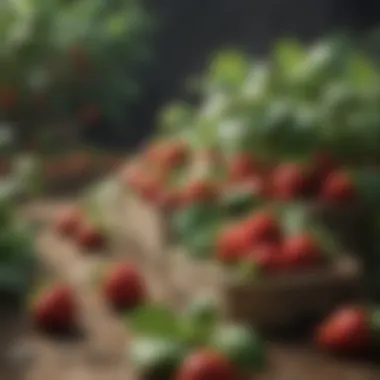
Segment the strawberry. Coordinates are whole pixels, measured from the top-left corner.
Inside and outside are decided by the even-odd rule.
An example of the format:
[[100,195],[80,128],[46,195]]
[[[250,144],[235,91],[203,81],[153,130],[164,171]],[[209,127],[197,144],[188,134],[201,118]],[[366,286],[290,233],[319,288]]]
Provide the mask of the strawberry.
[[143,155],[145,160],[148,164],[157,165],[157,163],[161,161],[162,153],[165,148],[164,144],[156,142],[146,147]]
[[54,228],[60,235],[67,236],[73,236],[79,227],[83,220],[83,212],[77,207],[70,207],[59,214],[57,219],[55,222]]
[[304,194],[306,183],[307,177],[305,172],[303,168],[299,165],[295,163],[286,163],[278,166],[274,171],[272,175],[272,179],[273,195],[275,199],[286,201],[299,198]]
[[146,298],[146,289],[144,281],[140,273],[132,264],[126,263],[118,263],[109,269],[108,273],[106,273],[102,286],[102,291],[104,296],[108,303],[116,309],[130,310],[138,306],[144,302]]
[[311,267],[316,265],[321,262],[322,256],[320,248],[314,238],[307,233],[299,235],[293,236],[288,238],[283,242],[282,251],[284,262],[288,265],[289,269],[297,268],[302,267]]
[[239,182],[247,179],[256,174],[257,166],[251,156],[247,155],[239,155],[232,158],[228,168],[228,175],[231,181],[235,182]]
[[244,237],[246,241],[246,247],[254,246],[254,245],[266,242],[273,242],[277,241],[280,237],[280,229],[278,224],[276,220],[273,215],[269,212],[264,211],[260,211],[253,214],[253,215],[243,222],[242,229]]
[[239,261],[243,257],[246,250],[246,241],[244,238],[243,231],[240,225],[233,225],[226,229],[221,233],[217,242],[217,248],[216,255],[218,259],[222,262],[226,264],[233,264]]
[[158,179],[151,175],[141,175],[140,180],[137,191],[142,198],[147,201],[151,202],[155,202],[159,194],[161,189],[161,185]]
[[323,184],[321,191],[321,197],[323,201],[334,203],[345,203],[353,200],[356,196],[356,192],[354,184],[348,174],[342,171],[335,171],[328,176]]
[[309,172],[308,185],[308,189],[310,193],[314,195],[319,191],[322,184],[325,180],[336,168],[337,164],[334,158],[327,152],[320,151],[315,154],[312,158]]
[[202,180],[198,180],[189,183],[183,190],[181,197],[181,201],[185,205],[197,203],[205,203],[212,202],[218,197],[218,193],[217,188],[214,184],[208,181]]
[[256,246],[252,249],[247,256],[247,260],[257,264],[261,270],[262,270],[266,273],[270,273],[279,271],[283,268],[283,263],[282,248],[280,244],[274,243],[264,243]]
[[328,317],[317,329],[315,338],[318,348],[340,354],[360,354],[371,348],[372,342],[372,333],[369,313],[363,308],[359,306],[349,306],[338,310]]
[[175,379],[178,380],[238,380],[238,370],[229,360],[222,355],[216,352],[210,350],[202,349],[191,354],[186,358],[180,367]]
[[73,292],[68,286],[57,284],[39,294],[32,306],[32,317],[35,324],[44,329],[70,330],[75,326],[77,317],[77,306],[74,300],[74,296]]
[[189,152],[187,144],[181,141],[170,143],[166,146],[165,146],[161,152],[161,155],[159,164],[161,164],[165,167],[171,169],[183,165],[188,157]]
[[92,224],[85,220],[78,228],[75,238],[76,243],[82,248],[87,249],[93,250],[97,250],[103,248],[105,244],[105,238],[102,232],[96,227]]

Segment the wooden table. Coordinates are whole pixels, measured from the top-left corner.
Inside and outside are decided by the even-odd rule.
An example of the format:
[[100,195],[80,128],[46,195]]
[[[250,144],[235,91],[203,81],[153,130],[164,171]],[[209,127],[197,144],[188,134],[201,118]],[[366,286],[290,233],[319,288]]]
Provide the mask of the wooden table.
[[[12,313],[1,313],[0,328],[0,380],[134,380],[134,374],[127,362],[125,354],[129,339],[128,332],[121,320],[107,309],[97,293],[93,283],[89,281],[93,268],[102,261],[115,259],[109,256],[105,259],[83,255],[70,243],[59,239],[43,227],[38,242],[41,258],[52,273],[68,281],[77,289],[81,307],[81,319],[83,327],[83,336],[68,341],[56,340],[42,335],[29,326],[26,321]],[[305,344],[269,343],[270,361],[269,368],[263,373],[253,378],[261,380],[380,380],[380,357],[377,365],[364,362],[341,361],[316,352]],[[28,209],[28,216],[41,221],[49,221],[63,203],[55,201],[36,205]],[[147,278],[157,300],[164,297],[163,291],[154,275],[150,273]]]

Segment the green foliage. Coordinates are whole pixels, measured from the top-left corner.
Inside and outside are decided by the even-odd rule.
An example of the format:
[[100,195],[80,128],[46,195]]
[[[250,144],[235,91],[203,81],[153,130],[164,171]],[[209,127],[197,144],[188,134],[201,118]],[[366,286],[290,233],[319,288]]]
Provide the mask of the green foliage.
[[224,52],[216,56],[201,81],[200,91],[203,100],[199,107],[186,111],[193,116],[187,123],[178,122],[177,128],[173,124],[170,130],[174,133],[183,133],[181,127],[187,125],[186,136],[195,149],[219,147],[227,156],[232,153],[248,151],[267,158],[291,157],[301,159],[320,148],[327,148],[338,156],[347,159],[353,156],[368,161],[378,157],[380,126],[380,94],[378,90],[380,77],[380,72],[369,56],[355,47],[347,38],[335,37],[322,40],[308,48],[293,40],[283,40],[276,45],[272,55],[268,61],[250,60],[245,56],[236,52]]
[[187,354],[193,349],[204,347],[211,347],[226,355],[231,360],[242,370],[249,372],[261,370],[266,363],[266,347],[263,343],[260,336],[253,330],[237,324],[221,324],[218,309],[211,299],[206,298],[194,299],[194,301],[182,315],[175,317],[168,309],[161,306],[146,306],[137,310],[128,316],[128,324],[136,339],[132,345],[129,354],[132,361],[140,372],[146,374],[154,374],[154,378],[161,379],[161,377],[172,373]]
[[142,81],[141,70],[150,57],[148,41],[152,21],[145,12],[140,1],[96,0],[67,1],[57,0],[4,0],[0,6],[0,41],[2,48],[0,54],[0,114],[3,119],[10,118],[29,123],[33,120],[38,123],[48,120],[67,120],[81,124],[90,125],[96,123],[100,120],[108,122],[114,127],[122,127],[126,117],[124,109],[138,101],[141,90]]
[[263,369],[267,361],[265,344],[260,336],[253,330],[241,325],[226,325],[216,330],[211,340],[213,346],[228,357],[237,367],[242,369],[249,373],[259,371]]

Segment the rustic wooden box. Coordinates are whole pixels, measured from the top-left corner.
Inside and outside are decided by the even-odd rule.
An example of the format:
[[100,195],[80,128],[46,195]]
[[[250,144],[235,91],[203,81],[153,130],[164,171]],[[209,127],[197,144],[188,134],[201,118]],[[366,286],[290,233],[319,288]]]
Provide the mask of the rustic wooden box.
[[356,258],[344,257],[329,267],[287,274],[244,282],[239,282],[230,277],[225,277],[222,286],[223,299],[227,316],[231,319],[251,324],[262,329],[275,330],[297,325],[307,321],[312,321],[328,313],[338,305],[360,299],[363,295],[362,282],[362,269]]

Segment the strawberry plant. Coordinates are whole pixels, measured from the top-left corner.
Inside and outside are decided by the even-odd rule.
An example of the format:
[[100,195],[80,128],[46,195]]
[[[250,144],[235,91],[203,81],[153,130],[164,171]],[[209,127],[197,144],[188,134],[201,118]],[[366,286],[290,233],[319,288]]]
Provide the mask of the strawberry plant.
[[305,159],[313,152],[325,149],[344,161],[351,161],[353,156],[358,161],[375,162],[377,158],[376,140],[379,133],[378,91],[379,71],[368,56],[344,39],[330,38],[319,42],[308,49],[295,41],[282,41],[277,44],[269,61],[251,61],[239,52],[224,52],[214,59],[207,73],[200,81],[201,106],[191,109],[178,103],[166,109],[160,121],[163,135],[168,133],[185,136],[195,149],[209,149],[218,147],[227,155],[246,153],[269,159]]
[[91,127],[104,122],[115,128],[121,128],[127,122],[129,109],[137,102],[142,89],[141,74],[149,57],[148,42],[151,21],[138,0],[122,2],[117,1],[87,0],[71,2],[36,0],[24,0],[14,1],[6,0],[1,4],[0,37],[2,48],[0,55],[0,119],[14,122],[23,137],[28,139],[32,136],[39,138],[32,129],[42,130],[44,138],[50,133],[49,145],[62,146],[62,137],[68,138],[69,134],[77,134],[76,127]]
[[[137,369],[144,379],[204,379],[206,373],[210,379],[230,379],[229,374],[236,374],[232,379],[245,374],[261,371],[266,363],[266,352],[264,343],[256,332],[241,325],[221,323],[215,306],[212,302],[196,299],[180,316],[176,316],[166,308],[162,306],[149,305],[138,309],[128,315],[126,321],[134,335],[134,339],[129,350],[129,356]],[[188,362],[194,360],[198,363],[195,367]],[[217,359],[209,361],[210,357]]]

